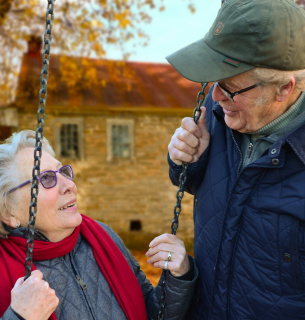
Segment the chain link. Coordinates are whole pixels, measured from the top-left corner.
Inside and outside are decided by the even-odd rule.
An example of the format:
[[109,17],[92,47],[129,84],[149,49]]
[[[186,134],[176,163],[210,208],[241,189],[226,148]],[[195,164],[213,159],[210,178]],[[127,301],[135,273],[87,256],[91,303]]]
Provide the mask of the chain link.
[[31,201],[29,209],[28,238],[26,248],[25,273],[25,280],[31,275],[34,244],[34,240],[35,224],[37,208],[38,186],[40,171],[40,163],[42,151],[43,128],[45,116],[45,110],[47,95],[47,84],[49,72],[50,48],[52,37],[51,33],[52,29],[52,24],[54,16],[54,0],[48,0],[46,15],[46,27],[44,35],[44,47],[42,55],[42,69],[40,79],[39,106],[37,116],[36,143],[34,153],[34,166],[32,172]]
[[[181,202],[184,195],[184,185],[186,181],[187,177],[187,170],[190,163],[182,163],[182,171],[179,177],[179,185],[178,190],[176,195],[177,201],[174,210],[174,218],[171,225],[171,234],[176,235],[177,230],[179,225],[178,219],[181,212]],[[165,314],[165,290],[167,271],[163,269],[162,274],[163,279],[161,289],[161,295],[160,299],[159,308],[158,320],[164,320]],[[202,83],[202,89],[198,92],[197,99],[197,107],[194,109],[193,116],[196,125],[201,115],[201,107],[205,99],[205,89],[208,83]]]

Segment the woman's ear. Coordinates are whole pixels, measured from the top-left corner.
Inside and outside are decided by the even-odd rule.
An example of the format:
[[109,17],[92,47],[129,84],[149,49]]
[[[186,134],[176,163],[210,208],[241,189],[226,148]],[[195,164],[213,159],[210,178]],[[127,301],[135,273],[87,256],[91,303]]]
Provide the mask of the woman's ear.
[[5,224],[13,228],[18,228],[20,226],[20,222],[19,222],[18,218],[12,215],[8,216],[4,215],[6,216],[1,217],[1,221]]
[[286,84],[280,87],[277,93],[276,94],[276,100],[279,102],[281,102],[289,98],[293,91],[295,87],[295,78],[292,76],[291,75],[289,82]]

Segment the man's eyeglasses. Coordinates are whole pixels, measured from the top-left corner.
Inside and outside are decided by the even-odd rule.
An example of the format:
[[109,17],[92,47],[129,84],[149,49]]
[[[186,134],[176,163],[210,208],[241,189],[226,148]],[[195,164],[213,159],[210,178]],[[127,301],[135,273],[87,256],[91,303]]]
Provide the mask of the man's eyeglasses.
[[[72,181],[74,178],[74,173],[71,165],[65,165],[60,168],[56,171],[49,170],[41,173],[40,174],[38,178],[40,182],[44,188],[49,189],[55,187],[57,183],[57,178],[56,173],[58,172],[59,173],[66,178]],[[18,189],[32,182],[33,179],[30,179],[14,188],[8,191],[7,194],[9,194]]]
[[234,102],[234,96],[239,95],[239,94],[252,89],[262,84],[260,83],[258,83],[256,84],[243,89],[232,93],[222,85],[218,82],[214,83],[219,87],[224,94],[230,101]]

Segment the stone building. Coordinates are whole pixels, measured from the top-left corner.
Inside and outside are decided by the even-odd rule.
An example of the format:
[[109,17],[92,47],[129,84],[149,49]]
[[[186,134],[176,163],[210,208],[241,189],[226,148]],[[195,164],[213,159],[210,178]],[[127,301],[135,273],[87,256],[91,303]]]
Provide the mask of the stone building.
[[[179,126],[183,117],[192,115],[197,103],[196,98],[201,86],[184,79],[169,64],[151,63],[103,61],[52,55],[50,62],[50,77],[48,81],[48,87],[44,133],[54,147],[58,159],[63,163],[72,165],[75,172],[75,181],[78,187],[78,206],[81,212],[95,219],[106,223],[118,232],[141,232],[147,234],[159,234],[169,232],[176,202],[177,187],[173,186],[168,178],[167,147],[175,130]],[[1,116],[0,125],[0,139],[6,138],[12,131],[27,129],[36,130],[36,118],[38,103],[39,82],[42,62],[39,47],[32,43],[23,58],[19,79],[18,91],[15,101],[12,105],[0,109]],[[178,235],[184,238],[193,238],[192,205],[193,197],[186,194],[184,198],[179,223]],[[95,72],[96,80],[88,80],[87,72]],[[63,67],[63,61],[69,60],[68,68]]]

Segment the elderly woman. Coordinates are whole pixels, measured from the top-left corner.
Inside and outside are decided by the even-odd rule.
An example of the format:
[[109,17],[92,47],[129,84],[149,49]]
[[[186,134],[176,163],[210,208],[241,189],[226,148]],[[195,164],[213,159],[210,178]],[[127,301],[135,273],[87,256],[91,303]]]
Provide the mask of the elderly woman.
[[[73,181],[74,175],[71,165],[63,165],[54,157],[54,153],[48,141],[44,137],[41,164],[40,183],[37,210],[32,275],[24,282],[24,264],[26,253],[28,210],[30,199],[30,186],[35,140],[35,131],[22,131],[9,138],[4,144],[0,145],[0,216],[2,222],[0,226],[0,314],[1,320],[25,319],[31,320],[59,319],[63,320],[110,319],[117,320],[130,319],[135,320],[158,319],[158,305],[161,293],[160,284],[154,288],[139,267],[139,265],[113,230],[106,225],[95,221],[79,213],[77,205],[77,188]],[[147,253],[148,262],[159,268],[167,268],[169,272],[166,287],[166,319],[183,319],[187,311],[198,274],[192,259],[187,255],[183,242],[175,236],[164,234],[153,240]]]

